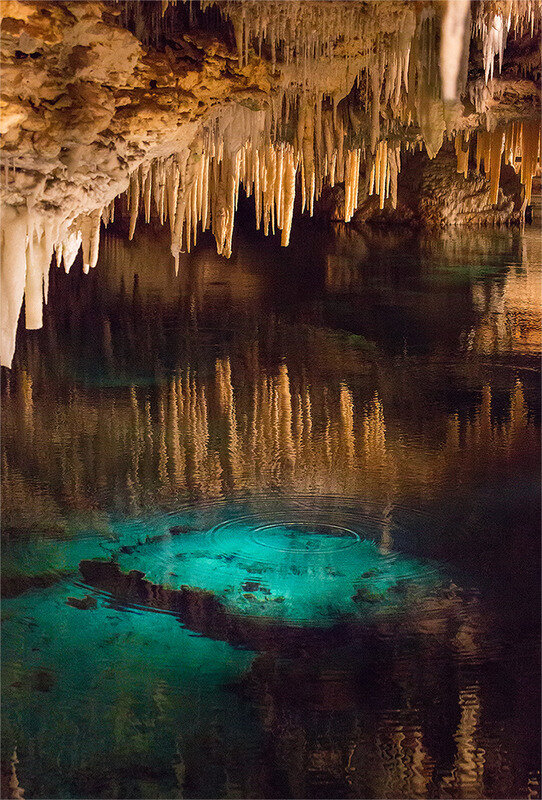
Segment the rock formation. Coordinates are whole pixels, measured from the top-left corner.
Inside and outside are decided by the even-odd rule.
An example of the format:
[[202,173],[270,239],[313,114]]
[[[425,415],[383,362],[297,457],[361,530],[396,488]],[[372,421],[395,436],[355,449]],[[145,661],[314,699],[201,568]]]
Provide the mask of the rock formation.
[[[96,266],[101,226],[113,220],[115,197],[127,193],[131,238],[140,215],[169,223],[173,258],[194,246],[198,230],[212,229],[219,253],[229,256],[239,189],[254,195],[256,222],[266,233],[281,230],[281,244],[288,245],[295,205],[311,214],[324,186],[344,185],[343,219],[349,221],[366,198],[375,195],[380,210],[397,205],[401,164],[409,154],[422,149],[433,160],[447,138],[455,143],[457,173],[483,172],[473,193],[459,186],[455,211],[430,200],[419,207],[428,220],[455,224],[520,220],[530,197],[533,176],[539,168],[540,65],[537,41],[541,25],[541,0],[386,0],[382,2],[287,0],[183,3],[109,2],[27,2],[10,0],[2,4],[2,320],[1,359],[9,367],[14,353],[17,324],[24,298],[26,327],[40,328],[51,258],[69,270],[81,248],[84,272]],[[518,171],[523,193],[520,203],[503,200],[499,187],[502,160]],[[435,195],[454,178],[448,161],[445,170],[426,174],[425,187],[435,184]]]

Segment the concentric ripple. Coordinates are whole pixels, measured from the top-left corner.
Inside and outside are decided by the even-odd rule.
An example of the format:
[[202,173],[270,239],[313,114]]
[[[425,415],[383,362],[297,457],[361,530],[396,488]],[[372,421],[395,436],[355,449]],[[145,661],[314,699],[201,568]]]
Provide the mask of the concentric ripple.
[[310,498],[252,500],[246,502],[212,504],[115,524],[120,544],[112,552],[122,571],[139,570],[153,583],[175,589],[186,586],[212,592],[231,613],[275,620],[285,624],[326,626],[346,617],[353,620],[406,606],[408,599],[433,592],[444,580],[435,565],[398,553],[393,547],[394,539],[404,537],[403,526],[385,514],[337,504],[332,497],[319,506]]
[[306,553],[317,554],[335,552],[349,548],[353,546],[361,540],[359,534],[348,528],[328,523],[318,524],[303,522],[287,522],[280,524],[273,523],[255,527],[252,532],[251,539],[255,544],[285,553]]

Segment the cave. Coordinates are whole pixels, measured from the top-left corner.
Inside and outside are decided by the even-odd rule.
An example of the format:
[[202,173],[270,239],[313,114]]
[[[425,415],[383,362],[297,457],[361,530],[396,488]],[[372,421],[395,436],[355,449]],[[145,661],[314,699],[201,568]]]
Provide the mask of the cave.
[[402,798],[540,798],[540,357],[542,352],[541,161],[542,0],[2,0],[1,15],[0,169],[2,669],[2,798]]

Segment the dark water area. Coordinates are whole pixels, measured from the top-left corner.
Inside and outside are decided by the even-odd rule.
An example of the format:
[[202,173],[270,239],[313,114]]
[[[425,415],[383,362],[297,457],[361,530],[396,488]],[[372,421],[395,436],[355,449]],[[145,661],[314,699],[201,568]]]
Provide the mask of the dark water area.
[[288,250],[254,232],[248,209],[240,218],[231,260],[222,259],[205,236],[175,274],[166,232],[142,224],[130,243],[120,221],[103,237],[99,265],[85,277],[76,263],[69,274],[52,268],[43,330],[19,332],[13,369],[2,374],[2,585],[3,781],[11,797],[42,798],[529,798],[540,797],[540,308],[541,265],[539,229],[454,231],[421,236],[371,231],[324,230],[316,223],[296,221]]

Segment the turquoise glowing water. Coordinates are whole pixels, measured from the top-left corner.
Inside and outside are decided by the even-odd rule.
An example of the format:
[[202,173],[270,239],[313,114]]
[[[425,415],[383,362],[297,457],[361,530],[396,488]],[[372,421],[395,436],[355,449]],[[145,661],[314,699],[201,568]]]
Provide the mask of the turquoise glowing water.
[[43,797],[98,796],[104,786],[120,780],[125,796],[179,796],[174,766],[179,762],[184,742],[220,724],[235,732],[237,747],[246,748],[257,733],[256,723],[224,685],[249,666],[254,654],[233,650],[229,645],[194,635],[180,627],[172,616],[131,610],[120,613],[103,600],[95,610],[83,612],[66,604],[68,597],[78,593],[72,584],[63,583],[16,601],[4,600],[3,683],[11,690],[4,693],[4,739],[18,747],[19,756],[26,752],[26,742],[35,742],[36,751],[29,756],[34,770],[33,795]]
[[[3,634],[4,736],[34,768],[34,796],[83,797],[119,786],[123,796],[177,797],[187,757],[198,768],[204,753],[192,752],[187,744],[216,737],[221,748],[226,731],[229,747],[247,755],[263,744],[258,715],[227,686],[249,670],[256,653],[195,634],[181,625],[175,616],[132,605],[119,605],[115,597],[83,585],[76,569],[80,559],[115,555],[123,570],[140,569],[155,582],[177,587],[184,583],[214,591],[234,613],[281,621],[286,624],[328,626],[344,616],[386,615],[406,604],[404,591],[394,594],[393,589],[407,582],[415,591],[409,602],[431,594],[437,597],[444,581],[433,566],[381,550],[370,537],[375,537],[379,525],[366,521],[359,531],[320,522],[271,522],[263,515],[241,516],[235,505],[218,508],[225,521],[210,528],[171,535],[172,526],[192,527],[198,515],[172,514],[112,523],[112,536],[107,538],[87,532],[65,541],[49,539],[7,547],[9,561],[3,565],[7,573],[43,574],[63,570],[72,574],[48,588],[27,592],[20,597],[2,601]],[[89,591],[97,602],[95,608],[82,610],[69,605],[70,598],[88,597]],[[217,795],[223,790],[223,772],[217,777],[208,776],[208,790]],[[354,603],[352,596],[363,585],[370,593],[371,601]],[[200,521],[216,517],[217,509],[207,508]],[[26,742],[35,742],[33,751],[28,751]],[[40,768],[45,755],[48,770]],[[295,514],[290,503],[288,519]],[[275,521],[285,515],[275,511]]]
[[[154,283],[154,263],[134,281],[129,248],[151,248],[143,226],[136,240],[90,275],[52,273],[50,303],[43,332],[20,332],[14,370],[3,379],[2,781],[13,795],[17,781],[27,798],[536,797],[539,793],[538,712],[539,504],[539,381],[536,301],[541,264],[532,240],[511,231],[402,243],[344,244],[310,229],[285,252],[262,240],[239,237],[232,262],[220,264],[204,243],[197,249],[190,274],[171,275],[168,293]],[[137,569],[149,581],[106,585],[84,580],[78,565],[85,559],[118,566],[124,576]],[[173,607],[184,586],[191,587],[187,609]],[[296,278],[296,264],[302,256],[311,280]]]
[[[235,516],[235,506],[224,510],[226,520],[207,531],[199,530],[173,535],[168,531],[183,523],[174,516],[115,526],[126,549],[136,548],[128,554],[120,552],[117,559],[123,571],[139,569],[153,582],[177,589],[186,585],[212,591],[231,611],[295,624],[312,625],[332,625],[343,615],[356,615],[388,611],[405,603],[404,591],[408,584],[419,593],[440,585],[436,568],[396,553],[383,552],[373,541],[379,532],[377,521],[367,522],[356,530],[337,524],[306,521],[307,511],[297,513],[305,520],[296,522],[292,512],[284,514],[277,510],[267,515]],[[361,589],[361,599],[355,599]],[[151,540],[160,536],[159,543]]]

